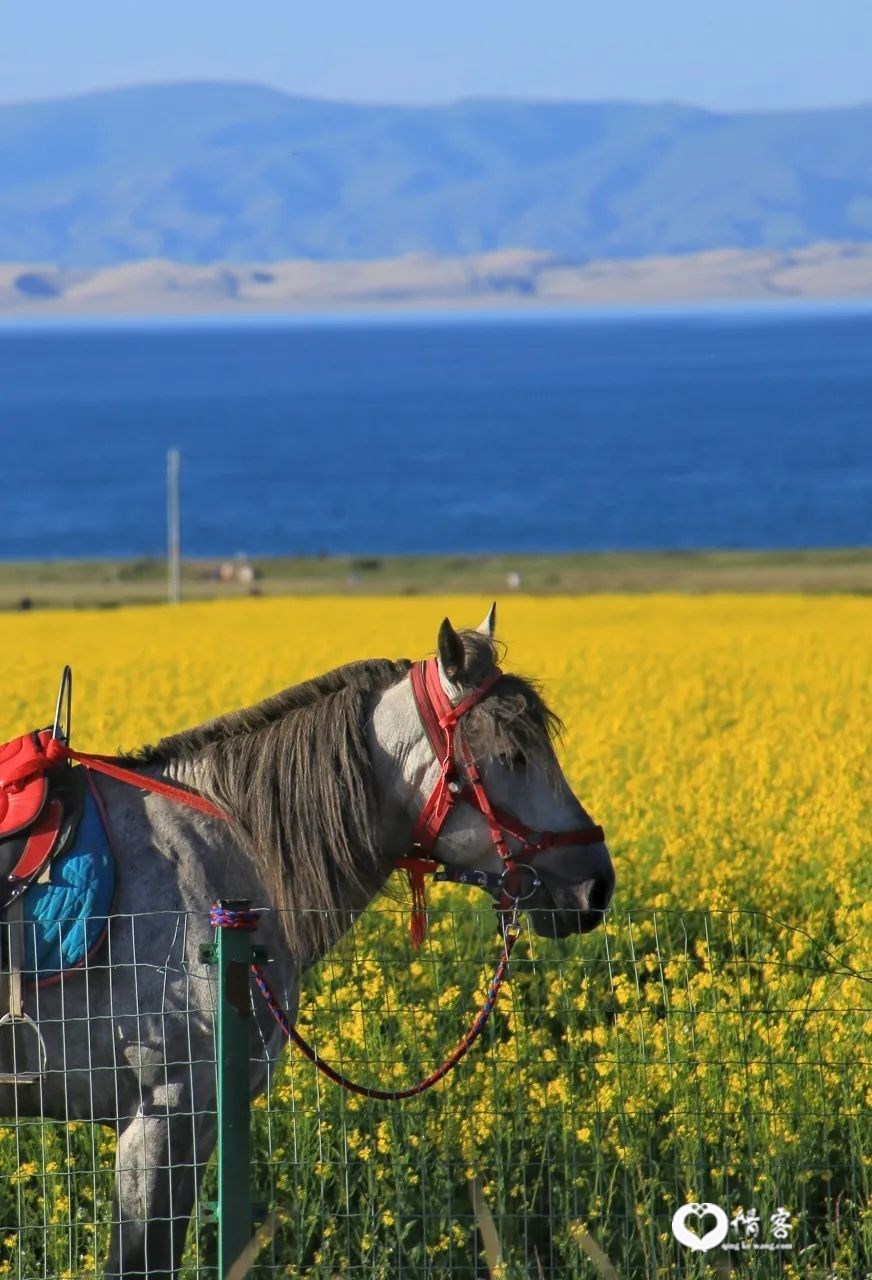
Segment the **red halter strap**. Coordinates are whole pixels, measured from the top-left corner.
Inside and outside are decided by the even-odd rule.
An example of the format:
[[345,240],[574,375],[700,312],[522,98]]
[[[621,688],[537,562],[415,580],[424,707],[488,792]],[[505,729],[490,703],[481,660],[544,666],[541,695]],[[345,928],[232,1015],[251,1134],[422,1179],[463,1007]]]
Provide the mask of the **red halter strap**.
[[[500,908],[511,909],[541,886],[530,865],[536,855],[552,847],[600,844],[605,839],[601,826],[564,831],[535,831],[514,815],[491,805],[476,763],[467,745],[462,742],[460,752],[465,780],[459,781],[455,734],[458,721],[487,694],[503,673],[498,668],[458,704],[453,705],[442,687],[437,658],[415,664],[410,671],[411,686],[419,715],[440,767],[439,776],[416,821],[412,836],[413,851],[395,864],[409,873],[413,897],[412,941],[417,945],[424,937],[424,874],[435,872],[440,879],[453,879],[501,890]],[[501,875],[443,867],[433,855],[439,834],[456,800],[462,800],[476,808],[486,820],[497,853],[505,868]],[[519,869],[527,871],[527,889],[513,894],[509,886],[509,873]],[[516,853],[509,848],[507,835],[522,845]]]
[[432,853],[440,831],[463,787],[457,780],[454,753],[454,738],[457,723],[488,691],[501,676],[498,668],[472,693],[454,707],[442,688],[437,659],[432,659],[412,666],[410,673],[413,694],[423,725],[440,766],[440,775],[417,820],[412,835],[412,843],[420,848],[424,854]]

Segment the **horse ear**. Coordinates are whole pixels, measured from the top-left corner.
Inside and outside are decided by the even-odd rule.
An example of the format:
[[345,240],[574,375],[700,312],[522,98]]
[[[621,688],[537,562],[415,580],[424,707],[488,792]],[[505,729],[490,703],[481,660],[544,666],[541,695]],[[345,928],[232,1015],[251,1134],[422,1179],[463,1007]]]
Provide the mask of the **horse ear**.
[[465,656],[462,640],[446,616],[440,626],[437,643],[439,657],[445,676],[450,680],[454,681],[463,671]]
[[493,602],[487,614],[481,624],[478,626],[477,631],[491,640],[494,638],[496,621],[496,602]]

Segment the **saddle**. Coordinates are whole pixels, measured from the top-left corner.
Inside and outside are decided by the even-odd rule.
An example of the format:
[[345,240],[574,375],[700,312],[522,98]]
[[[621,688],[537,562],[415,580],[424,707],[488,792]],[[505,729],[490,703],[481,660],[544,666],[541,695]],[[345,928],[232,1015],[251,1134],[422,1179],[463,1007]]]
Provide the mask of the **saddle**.
[[29,885],[40,879],[52,860],[66,851],[73,842],[84,805],[85,785],[81,770],[72,768],[67,762],[47,768],[44,761],[45,744],[52,736],[51,730],[40,730],[26,734],[0,747],[0,913],[22,895]]
[[71,672],[67,666],[63,674],[54,725],[50,728],[29,732],[0,746],[0,914],[44,874],[52,860],[71,847],[83,810],[85,787],[81,769],[73,769],[68,762],[50,765],[46,759],[46,746],[53,737],[67,738],[60,726],[61,706],[66,697],[66,727],[69,734],[71,691]]

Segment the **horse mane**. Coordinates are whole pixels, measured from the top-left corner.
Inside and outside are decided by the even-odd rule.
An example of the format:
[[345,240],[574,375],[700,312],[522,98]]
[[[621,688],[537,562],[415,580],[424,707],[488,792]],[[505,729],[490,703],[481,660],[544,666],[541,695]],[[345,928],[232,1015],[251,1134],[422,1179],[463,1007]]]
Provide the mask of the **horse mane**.
[[[360,910],[382,886],[390,867],[378,845],[378,805],[366,731],[372,695],[397,683],[410,669],[408,660],[373,659],[352,663],[287,689],[251,707],[231,712],[167,737],[125,758],[129,764],[161,767],[196,759],[206,792],[231,815],[272,904],[280,913],[284,937],[293,955],[306,961],[324,953],[343,932],[350,913]],[[549,742],[563,727],[532,681],[507,673],[463,719],[458,730],[479,758],[497,757],[510,768],[523,768],[533,756],[557,777],[560,771]],[[491,672],[499,656],[495,642],[477,631],[462,631],[467,681],[477,684]]]
[[233,818],[272,904],[280,913],[283,932],[291,953],[306,961],[322,953],[343,933],[348,914],[369,900],[385,880],[385,857],[378,847],[376,794],[366,735],[366,722],[372,694],[393,685],[408,672],[409,662],[376,659],[352,663],[288,689],[249,708],[235,711],[142,748],[133,758],[136,763],[159,766],[195,759],[202,768],[206,790]]
[[[547,704],[537,683],[532,679],[511,673],[504,673],[492,689],[458,724],[458,736],[467,743],[475,756],[481,759],[497,758],[510,767],[526,767],[534,758],[555,781],[559,775],[559,766],[551,744],[562,736],[564,728],[562,720]],[[477,686],[488,676],[503,656],[505,648],[484,634],[473,629],[459,632],[464,647],[464,682]]]

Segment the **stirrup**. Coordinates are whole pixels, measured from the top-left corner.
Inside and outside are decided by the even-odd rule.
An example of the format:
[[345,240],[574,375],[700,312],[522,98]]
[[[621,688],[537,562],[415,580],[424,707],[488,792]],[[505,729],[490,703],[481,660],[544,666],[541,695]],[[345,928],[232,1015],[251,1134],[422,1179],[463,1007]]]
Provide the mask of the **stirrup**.
[[9,1026],[13,1028],[11,1039],[14,1054],[14,1028],[16,1024],[22,1024],[30,1028],[36,1037],[38,1048],[39,1069],[35,1071],[7,1072],[0,1072],[0,1085],[25,1085],[39,1083],[44,1079],[47,1073],[47,1050],[40,1029],[36,1023],[28,1014],[24,1013],[17,1015],[9,1011],[0,1018],[0,1034],[4,1026]]

